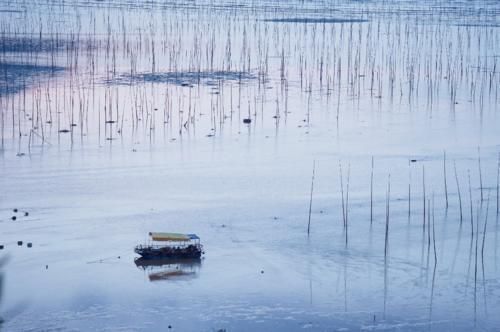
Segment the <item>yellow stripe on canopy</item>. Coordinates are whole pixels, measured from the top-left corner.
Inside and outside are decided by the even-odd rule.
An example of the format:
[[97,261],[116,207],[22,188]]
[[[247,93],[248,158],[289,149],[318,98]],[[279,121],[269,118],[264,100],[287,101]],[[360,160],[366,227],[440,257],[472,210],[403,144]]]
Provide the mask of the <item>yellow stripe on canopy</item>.
[[190,241],[191,238],[187,235],[186,234],[174,233],[151,232],[150,232],[149,234],[151,237],[153,241]]

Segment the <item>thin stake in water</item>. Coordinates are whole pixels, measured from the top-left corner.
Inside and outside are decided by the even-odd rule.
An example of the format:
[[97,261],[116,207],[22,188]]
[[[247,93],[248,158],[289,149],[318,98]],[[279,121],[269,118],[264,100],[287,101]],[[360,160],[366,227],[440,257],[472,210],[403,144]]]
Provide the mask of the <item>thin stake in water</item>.
[[480,148],[478,146],[478,161],[479,173],[480,191],[481,202],[483,202],[483,190],[482,177],[481,160],[480,152]]
[[389,226],[390,206],[390,175],[389,173],[388,180],[388,185],[386,203],[386,215],[385,234],[385,240],[384,253],[384,257],[387,257],[388,251],[388,242]]
[[444,184],[445,194],[446,204],[446,208],[447,210],[449,205],[448,203],[448,199],[447,182],[446,165],[446,151],[444,151],[443,167],[444,171]]
[[[372,155],[371,164],[371,174],[370,193],[370,224],[372,224],[373,220],[373,180],[374,162],[374,158]],[[498,211],[498,208],[497,209]]]
[[460,187],[457,173],[456,164],[454,160],[454,170],[456,183],[457,187],[459,203],[460,215],[460,224],[461,224],[463,220],[463,216],[462,203]]
[[313,168],[311,184],[310,200],[309,209],[308,226],[307,231],[308,237],[310,233],[311,216],[312,208],[313,191],[314,187],[315,168],[315,161],[313,161]]

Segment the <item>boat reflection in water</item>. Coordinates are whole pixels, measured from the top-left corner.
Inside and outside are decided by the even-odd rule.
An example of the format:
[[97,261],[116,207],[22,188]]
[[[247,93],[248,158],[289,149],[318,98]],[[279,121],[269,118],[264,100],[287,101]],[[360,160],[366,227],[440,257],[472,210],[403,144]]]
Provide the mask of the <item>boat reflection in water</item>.
[[172,259],[166,258],[152,259],[136,258],[135,263],[137,267],[146,271],[151,282],[165,280],[184,280],[196,278],[201,266],[201,259]]

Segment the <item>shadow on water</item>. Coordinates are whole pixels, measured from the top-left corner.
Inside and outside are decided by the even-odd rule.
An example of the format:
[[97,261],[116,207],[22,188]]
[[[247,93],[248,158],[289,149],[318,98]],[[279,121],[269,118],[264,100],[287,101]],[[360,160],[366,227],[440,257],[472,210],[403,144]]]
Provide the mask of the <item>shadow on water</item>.
[[4,292],[4,278],[5,274],[6,266],[9,260],[10,256],[6,255],[0,257],[0,331],[2,331],[5,323],[6,324],[24,311],[28,305],[27,303],[23,301],[16,304],[12,306],[10,306],[6,309],[2,309],[2,303]]
[[136,258],[134,262],[137,267],[147,272],[149,280],[152,282],[170,280],[186,280],[196,278],[201,266],[201,259],[152,259]]
[[127,74],[122,75],[110,80],[105,81],[106,84],[127,85],[131,85],[143,83],[165,83],[188,87],[199,84],[206,85],[215,85],[221,81],[233,81],[244,82],[256,79],[256,76],[246,72],[232,71],[204,71],[206,72],[188,71],[184,72],[181,71],[177,72],[151,73],[141,73],[133,75]]

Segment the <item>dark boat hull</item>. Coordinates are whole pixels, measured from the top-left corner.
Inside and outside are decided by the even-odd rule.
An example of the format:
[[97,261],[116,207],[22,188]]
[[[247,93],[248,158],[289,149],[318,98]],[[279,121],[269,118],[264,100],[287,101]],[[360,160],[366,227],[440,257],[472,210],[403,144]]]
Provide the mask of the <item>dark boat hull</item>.
[[202,250],[201,246],[190,245],[192,246],[182,247],[184,248],[165,247],[140,246],[136,247],[134,251],[145,259],[157,259],[161,258],[176,259],[199,259],[202,254]]

